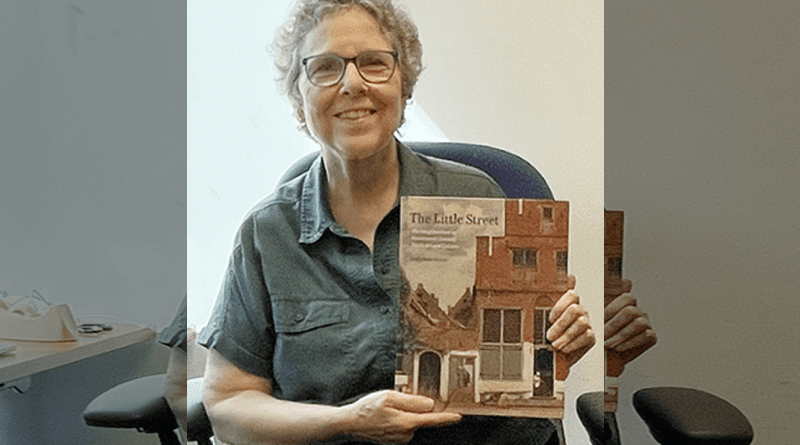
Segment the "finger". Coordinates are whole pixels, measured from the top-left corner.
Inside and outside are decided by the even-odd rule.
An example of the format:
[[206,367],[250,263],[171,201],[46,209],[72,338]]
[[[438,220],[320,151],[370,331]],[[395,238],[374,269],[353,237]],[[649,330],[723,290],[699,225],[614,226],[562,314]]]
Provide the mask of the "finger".
[[632,323],[639,318],[645,316],[639,307],[633,306],[627,306],[621,310],[612,318],[604,324],[604,339],[608,340],[622,329]]
[[459,422],[463,418],[460,414],[448,412],[428,413],[419,414],[395,410],[397,416],[393,426],[383,430],[381,439],[379,443],[407,443],[411,441],[416,430],[423,427],[441,427]]
[[559,299],[554,306],[550,313],[549,319],[550,323],[555,323],[570,306],[574,304],[576,305],[580,303],[580,298],[573,290],[569,290],[563,295]]
[[552,343],[558,340],[575,321],[579,317],[582,315],[581,306],[577,304],[573,304],[566,309],[553,323],[546,333],[546,338]]
[[609,336],[604,342],[604,347],[607,349],[617,348],[620,344],[633,338],[651,328],[647,314],[641,314],[641,316],[631,319],[626,325],[613,335]]
[[622,285],[622,292],[625,293],[630,293],[632,289],[632,283],[630,280],[626,279],[624,279]]
[[646,349],[654,345],[657,341],[657,337],[653,329],[647,329],[637,335],[621,343],[613,349],[622,352],[627,352],[639,348]]
[[628,294],[622,294],[616,298],[604,308],[604,323],[606,323],[611,319],[618,313],[626,307],[631,306],[637,306],[637,300]]
[[436,413],[413,414],[415,418],[413,421],[415,428],[428,427],[439,427],[454,424],[462,420],[462,416],[460,414],[449,412],[440,412]]
[[586,351],[593,346],[596,342],[595,336],[593,331],[590,327],[581,331],[575,335],[568,333],[571,337],[571,340],[563,346],[559,347],[561,351],[566,354],[572,354],[581,351]]
[[566,353],[571,352],[584,345],[575,340],[582,338],[586,340],[584,333],[591,329],[588,317],[585,313],[581,313],[579,309],[570,310],[564,315],[572,320],[567,328],[559,335],[553,338],[552,343],[553,347]]
[[409,413],[428,413],[433,410],[435,403],[432,399],[424,396],[418,395],[407,394],[394,391],[388,391],[385,401],[385,406]]

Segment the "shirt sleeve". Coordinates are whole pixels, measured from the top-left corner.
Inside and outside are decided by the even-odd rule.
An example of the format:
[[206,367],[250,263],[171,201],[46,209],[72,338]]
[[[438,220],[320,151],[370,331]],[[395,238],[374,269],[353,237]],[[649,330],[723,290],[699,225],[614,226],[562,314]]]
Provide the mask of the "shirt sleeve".
[[172,348],[177,347],[187,352],[187,296],[185,295],[170,325],[165,328],[157,337],[157,341],[162,344]]
[[251,221],[246,221],[238,233],[236,243],[218,296],[209,322],[198,335],[198,343],[207,348],[212,348],[228,360],[249,373],[273,379],[273,366],[272,361],[275,336],[269,294],[265,284],[261,266],[260,255],[255,246]]

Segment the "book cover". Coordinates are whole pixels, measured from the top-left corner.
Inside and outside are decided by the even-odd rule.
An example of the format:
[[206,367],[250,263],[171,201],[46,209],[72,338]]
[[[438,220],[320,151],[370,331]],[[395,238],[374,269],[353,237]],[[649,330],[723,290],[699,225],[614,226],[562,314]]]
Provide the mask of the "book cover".
[[[611,211],[605,210],[605,220],[604,255],[605,259],[604,280],[604,306],[608,306],[615,299],[630,289],[624,289],[624,280],[622,276],[624,217],[623,211]],[[616,412],[618,401],[618,379],[624,368],[621,354],[611,350],[605,350],[605,373],[604,412]]]
[[402,197],[401,205],[400,263],[405,284],[402,300],[401,336],[402,352],[398,356],[396,390],[433,397],[439,409],[470,415],[494,415],[551,418],[563,418],[565,382],[569,370],[566,358],[556,351],[546,338],[550,312],[558,299],[569,290],[568,258],[569,204],[564,201],[488,198]]

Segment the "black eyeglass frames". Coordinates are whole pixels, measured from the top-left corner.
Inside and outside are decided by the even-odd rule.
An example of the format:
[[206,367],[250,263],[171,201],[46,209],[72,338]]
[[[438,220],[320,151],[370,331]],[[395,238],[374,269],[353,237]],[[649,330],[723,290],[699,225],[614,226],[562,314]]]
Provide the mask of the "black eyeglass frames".
[[325,87],[337,84],[343,77],[348,63],[353,62],[360,76],[366,81],[372,83],[386,83],[392,76],[397,64],[398,53],[394,51],[366,51],[353,58],[345,58],[332,54],[324,54],[307,57],[301,60],[308,79],[314,86]]

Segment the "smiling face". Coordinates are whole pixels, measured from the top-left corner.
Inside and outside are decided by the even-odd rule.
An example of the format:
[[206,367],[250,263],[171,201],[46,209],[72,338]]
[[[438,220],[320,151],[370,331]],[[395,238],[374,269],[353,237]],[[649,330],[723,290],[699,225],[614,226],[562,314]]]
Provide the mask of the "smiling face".
[[[343,160],[353,160],[364,159],[395,147],[393,134],[400,124],[404,101],[402,94],[400,69],[396,69],[388,82],[379,84],[370,83],[362,79],[353,63],[348,63],[342,80],[337,84],[326,87],[318,87],[311,84],[304,72],[300,74],[299,87],[303,102],[302,115],[312,136],[317,140],[328,155],[334,155]],[[301,52],[301,58],[323,54],[334,54],[344,58],[351,58],[369,50],[393,50],[391,43],[382,33],[378,22],[366,11],[356,6],[334,14],[324,20],[308,34]]]

